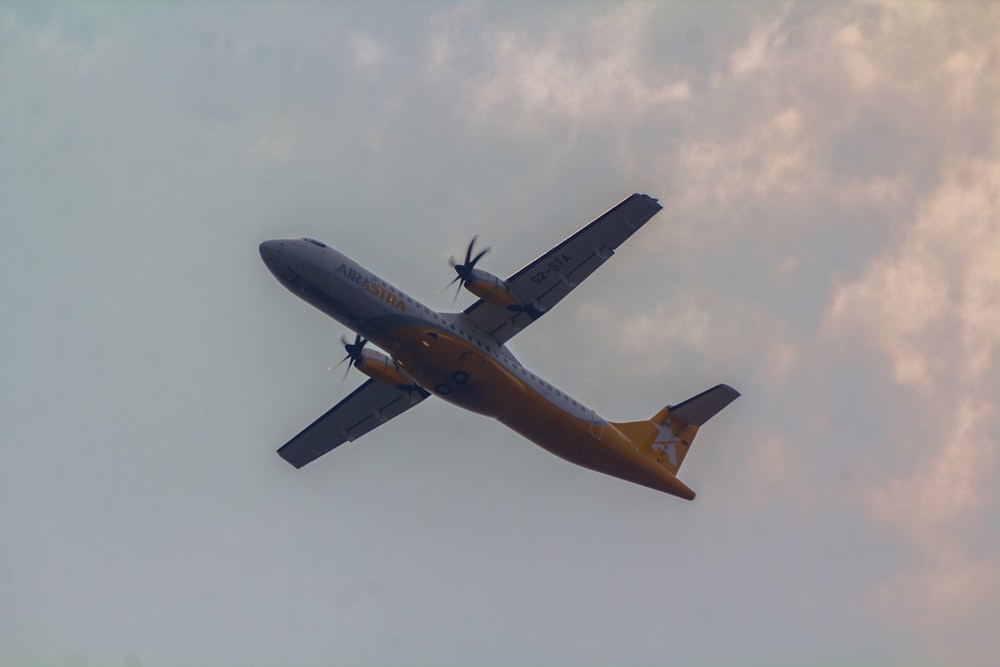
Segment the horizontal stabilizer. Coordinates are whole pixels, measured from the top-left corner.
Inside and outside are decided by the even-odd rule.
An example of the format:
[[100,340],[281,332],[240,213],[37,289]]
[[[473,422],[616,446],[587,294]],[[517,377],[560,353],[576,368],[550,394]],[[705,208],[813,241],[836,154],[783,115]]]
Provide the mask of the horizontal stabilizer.
[[689,425],[698,426],[702,425],[740,396],[739,392],[727,384],[720,384],[684,401],[678,405],[669,407],[669,415]]

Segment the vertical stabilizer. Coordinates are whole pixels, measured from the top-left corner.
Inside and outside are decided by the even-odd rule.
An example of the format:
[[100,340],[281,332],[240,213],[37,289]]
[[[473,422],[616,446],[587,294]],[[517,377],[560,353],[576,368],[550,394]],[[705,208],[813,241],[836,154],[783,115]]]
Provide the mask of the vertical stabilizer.
[[643,454],[652,457],[672,474],[676,475],[700,427],[739,396],[739,392],[728,385],[720,384],[677,405],[664,407],[652,419],[644,421],[616,423],[612,424],[634,443]]

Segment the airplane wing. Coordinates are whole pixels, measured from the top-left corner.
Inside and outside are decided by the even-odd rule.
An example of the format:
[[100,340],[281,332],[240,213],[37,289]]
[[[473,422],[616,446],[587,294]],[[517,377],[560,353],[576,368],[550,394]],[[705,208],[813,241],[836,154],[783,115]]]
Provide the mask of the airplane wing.
[[295,467],[300,468],[345,442],[354,440],[420,402],[430,394],[425,389],[406,390],[370,379],[277,450],[280,456]]
[[478,301],[464,311],[464,316],[480,329],[502,344],[550,309],[567,295],[599,266],[613,255],[615,249],[641,227],[662,208],[657,199],[637,192],[591,223],[507,279],[509,291],[527,308],[519,312],[509,310],[482,300]]

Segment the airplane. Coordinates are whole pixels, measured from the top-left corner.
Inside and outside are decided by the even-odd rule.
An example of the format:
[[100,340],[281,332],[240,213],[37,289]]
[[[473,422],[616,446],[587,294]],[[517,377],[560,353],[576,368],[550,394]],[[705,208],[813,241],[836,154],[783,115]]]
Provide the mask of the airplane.
[[[464,288],[479,298],[461,313],[436,312],[321,241],[310,238],[261,241],[259,251],[264,264],[285,288],[356,333],[354,341],[341,337],[347,355],[343,359],[370,379],[277,450],[283,459],[298,469],[346,442],[353,441],[433,395],[462,408],[492,418],[555,455],[586,468],[688,500],[693,500],[696,493],[676,476],[700,427],[741,394],[723,383],[675,405],[666,405],[647,421],[611,422],[525,368],[508,349],[506,342],[548,312],[614,254],[617,248],[663,208],[655,198],[637,192],[505,280],[476,266],[490,248],[475,252],[476,237],[468,246],[462,264],[451,258],[459,293]],[[370,342],[385,352],[371,349]]]

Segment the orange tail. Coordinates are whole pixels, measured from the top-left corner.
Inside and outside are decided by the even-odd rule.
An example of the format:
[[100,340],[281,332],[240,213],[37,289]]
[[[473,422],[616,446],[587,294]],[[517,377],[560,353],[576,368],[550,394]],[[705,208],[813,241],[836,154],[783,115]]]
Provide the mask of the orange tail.
[[700,427],[739,396],[739,392],[727,385],[720,384],[677,405],[664,407],[652,419],[643,421],[611,423],[616,428],[637,445],[640,451],[654,458],[672,474],[676,475]]

